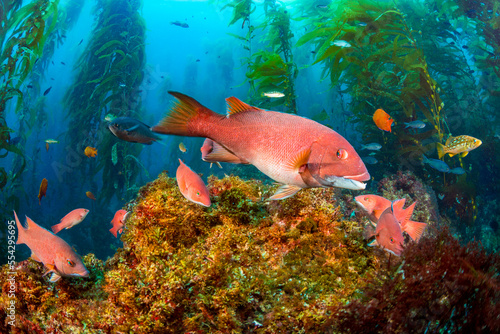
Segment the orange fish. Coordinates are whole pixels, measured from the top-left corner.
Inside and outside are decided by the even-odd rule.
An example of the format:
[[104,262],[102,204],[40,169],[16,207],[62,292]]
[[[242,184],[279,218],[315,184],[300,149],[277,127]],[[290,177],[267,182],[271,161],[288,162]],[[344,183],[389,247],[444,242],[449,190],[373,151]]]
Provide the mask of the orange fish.
[[87,197],[93,200],[97,200],[96,199],[93,193],[89,191],[87,191],[86,194]]
[[48,180],[45,178],[44,178],[41,183],[40,185],[38,197],[40,206],[41,204],[41,200],[43,196],[46,196],[46,193],[48,184]]
[[80,208],[81,209],[76,209],[70,212],[62,218],[58,224],[52,226],[51,228],[54,233],[57,234],[60,230],[65,229],[69,229],[83,221],[87,215],[89,211],[90,210],[86,209]]
[[128,213],[127,211],[122,209],[123,210],[118,210],[115,214],[113,219],[110,223],[114,226],[109,230],[117,239],[117,233],[122,233],[127,217]]
[[95,157],[97,154],[97,149],[89,146],[86,147],[84,152],[87,157]]
[[[362,181],[368,181],[370,176],[362,160],[349,142],[333,130],[315,121],[295,115],[273,111],[268,111],[251,106],[234,97],[226,99],[229,106],[227,116],[218,114],[205,107],[189,96],[176,92],[168,92],[179,100],[164,119],[151,129],[158,133],[208,138],[214,142],[211,153],[204,157],[205,161],[233,162],[237,161],[251,164],[272,179],[282,184],[276,193],[268,199],[273,200],[282,199],[292,196],[301,189],[315,187],[337,187],[355,190],[364,189],[367,185]],[[217,151],[214,143],[218,143]]]
[[389,114],[387,114],[384,110],[380,109],[377,109],[373,115],[373,119],[378,128],[385,131],[392,132],[391,129],[392,124],[394,121]]
[[49,143],[46,143],[46,151],[50,150],[49,149]]
[[89,273],[82,261],[80,257],[64,240],[38,225],[26,216],[27,224],[27,229],[22,226],[15,211],[14,210],[15,219],[18,231],[18,237],[17,244],[26,244],[30,249],[32,253],[31,257],[36,261],[43,263],[48,270],[43,274],[46,275],[52,273],[50,281],[55,282],[63,276],[74,277],[88,277]]
[[375,240],[368,244],[370,246],[378,246],[391,253],[397,256],[400,256],[403,250],[404,243],[404,239],[401,228],[394,214],[392,206],[389,206],[381,215],[377,223],[375,232],[370,225],[365,232],[365,237],[375,236]]
[[422,235],[426,227],[426,223],[411,221],[410,219],[413,213],[416,202],[412,203],[408,208],[404,209],[405,199],[397,200],[393,202],[380,196],[371,194],[369,195],[361,195],[356,197],[355,200],[357,204],[368,216],[372,222],[377,222],[384,211],[392,205],[394,212],[394,214],[401,226],[402,231],[407,233],[413,240],[418,241]]
[[179,159],[180,164],[176,172],[176,177],[179,188],[182,195],[187,199],[195,203],[208,207],[211,205],[208,189],[199,175],[193,171]]

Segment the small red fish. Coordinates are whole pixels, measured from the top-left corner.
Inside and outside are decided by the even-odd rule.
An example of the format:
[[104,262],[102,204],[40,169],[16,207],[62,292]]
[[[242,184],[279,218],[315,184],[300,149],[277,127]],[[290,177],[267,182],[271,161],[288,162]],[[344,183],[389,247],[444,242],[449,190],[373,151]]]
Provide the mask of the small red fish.
[[44,178],[41,183],[40,185],[38,197],[39,201],[40,206],[41,205],[41,201],[42,197],[46,196],[46,193],[48,184],[48,180],[45,178]]
[[52,226],[51,228],[54,233],[57,234],[60,230],[65,229],[69,229],[83,221],[87,215],[89,211],[90,210],[86,209],[80,208],[81,209],[76,209],[70,212],[62,218],[58,224]]
[[179,159],[180,164],[176,172],[176,177],[179,188],[182,195],[187,199],[195,203],[208,207],[211,205],[208,189],[199,175],[193,171]]
[[368,246],[378,246],[391,253],[397,256],[400,256],[403,250],[404,243],[404,239],[399,222],[397,220],[393,212],[393,208],[389,206],[381,215],[377,223],[375,232],[370,225],[365,232],[365,237],[369,238],[375,235],[375,239]]
[[89,191],[87,191],[86,194],[87,197],[93,200],[97,200],[96,199],[93,193]]
[[413,213],[416,202],[412,203],[408,208],[404,209],[405,199],[397,200],[393,202],[378,195],[368,194],[370,195],[361,195],[356,197],[355,200],[357,204],[368,216],[372,222],[377,222],[384,211],[392,205],[394,210],[394,214],[401,226],[402,231],[407,233],[413,240],[418,241],[422,235],[427,224],[410,220]]
[[49,147],[49,143],[46,143],[46,150],[48,153]]
[[392,124],[394,121],[389,114],[388,114],[382,109],[377,109],[374,114],[373,116],[373,120],[379,129],[390,132],[392,132],[391,129]]
[[41,227],[34,222],[30,218],[26,217],[27,223],[27,229],[22,226],[15,211],[14,210],[15,219],[18,231],[18,239],[16,244],[26,244],[30,249],[32,253],[31,257],[36,261],[42,262],[48,270],[43,275],[52,274],[50,281],[55,282],[63,276],[78,277],[88,277],[89,273],[78,254],[62,239],[49,231]]
[[110,223],[114,226],[109,230],[117,239],[117,233],[122,233],[126,220],[128,213],[126,210],[121,209],[116,212],[112,221]]

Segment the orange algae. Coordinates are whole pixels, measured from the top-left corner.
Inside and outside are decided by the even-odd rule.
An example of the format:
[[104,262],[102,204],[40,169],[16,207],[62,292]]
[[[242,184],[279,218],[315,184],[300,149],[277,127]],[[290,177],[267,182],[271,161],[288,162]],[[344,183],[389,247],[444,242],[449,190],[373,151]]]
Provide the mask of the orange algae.
[[[53,285],[41,276],[42,269],[30,259],[19,264],[32,269],[18,276],[19,286],[24,292],[19,294],[19,317],[23,319],[16,328],[41,332],[49,330],[61,331],[66,328],[103,332],[171,333],[188,331],[205,332],[272,332],[318,330],[328,317],[327,309],[348,301],[359,294],[367,275],[379,267],[379,261],[365,245],[360,233],[342,218],[336,199],[336,189],[307,189],[284,201],[263,202],[258,199],[272,193],[274,189],[257,181],[244,181],[234,175],[220,179],[210,176],[208,184],[213,203],[212,207],[205,208],[185,200],[178,189],[175,180],[162,173],[158,179],[141,188],[135,201],[129,205],[130,216],[121,238],[125,246],[104,263],[89,254],[84,261],[91,272],[90,279],[69,279]],[[0,278],[5,290],[6,266]],[[0,305],[4,308],[7,301],[3,299]]]

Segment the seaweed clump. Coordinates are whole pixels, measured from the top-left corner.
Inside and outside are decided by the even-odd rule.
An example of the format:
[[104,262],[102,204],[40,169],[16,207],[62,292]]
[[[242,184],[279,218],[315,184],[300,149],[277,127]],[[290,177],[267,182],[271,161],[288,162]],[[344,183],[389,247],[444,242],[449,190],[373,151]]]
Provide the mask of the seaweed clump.
[[402,254],[403,261],[400,267],[393,270],[392,274],[382,279],[374,279],[369,285],[361,299],[353,301],[347,305],[332,309],[332,317],[326,322],[325,331],[334,328],[346,333],[491,333],[500,331],[500,287],[498,277],[500,266],[500,257],[496,254],[487,254],[482,247],[476,242],[463,246],[450,233],[447,228],[435,232],[435,237],[423,237],[419,243],[412,243]]
[[[328,317],[327,309],[358,296],[368,274],[379,268],[379,262],[366,247],[359,232],[346,230],[333,189],[315,189],[303,190],[291,198],[278,202],[262,202],[260,197],[272,192],[271,187],[255,181],[244,181],[231,175],[221,179],[210,177],[208,187],[212,197],[212,207],[206,208],[187,201],[180,193],[174,179],[162,173],[158,179],[141,188],[135,201],[129,204],[130,217],[122,237],[125,246],[104,264],[94,265],[85,262],[91,273],[90,279],[63,279],[54,286],[41,276],[41,267],[16,277],[17,288],[24,291],[25,308],[19,306],[17,328],[27,330],[25,323],[37,327],[33,331],[61,330],[63,324],[95,331],[151,333],[206,332],[297,332],[305,329],[318,330]],[[36,291],[48,295],[35,304],[45,312],[29,312],[29,299]],[[60,301],[57,297],[67,285],[74,289]],[[0,321],[8,301],[4,298],[0,304]],[[6,276],[1,275],[0,284],[7,287]]]

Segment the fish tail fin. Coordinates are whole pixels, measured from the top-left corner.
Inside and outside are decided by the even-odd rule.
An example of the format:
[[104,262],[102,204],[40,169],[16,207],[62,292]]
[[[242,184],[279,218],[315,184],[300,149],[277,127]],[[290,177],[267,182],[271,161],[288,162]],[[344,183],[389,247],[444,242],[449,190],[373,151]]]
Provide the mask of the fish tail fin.
[[417,222],[413,221],[409,221],[405,223],[403,229],[411,238],[417,242],[420,238],[425,230],[425,229],[427,225],[426,223]]
[[174,104],[168,115],[164,118],[156,125],[151,128],[152,131],[164,134],[170,134],[182,136],[207,137],[204,133],[205,124],[212,122],[211,118],[216,118],[218,114],[205,107],[193,98],[178,92],[169,91],[169,93],[178,99]]
[[363,232],[363,236],[365,240],[369,239],[373,236],[375,235],[375,229],[370,223],[365,229]]
[[62,223],[58,223],[60,224],[57,224],[51,227],[52,230],[54,234],[56,234],[64,228],[62,225]]
[[445,146],[443,144],[439,143],[438,142],[436,146],[439,159],[441,159],[445,154],[444,150]]
[[116,239],[117,237],[117,233],[119,229],[119,226],[117,225],[115,226],[114,226],[109,230],[113,235]]
[[22,224],[21,224],[15,211],[14,209],[14,213],[16,224],[18,231],[18,238],[16,244],[25,244],[24,235],[25,237],[25,229]]

